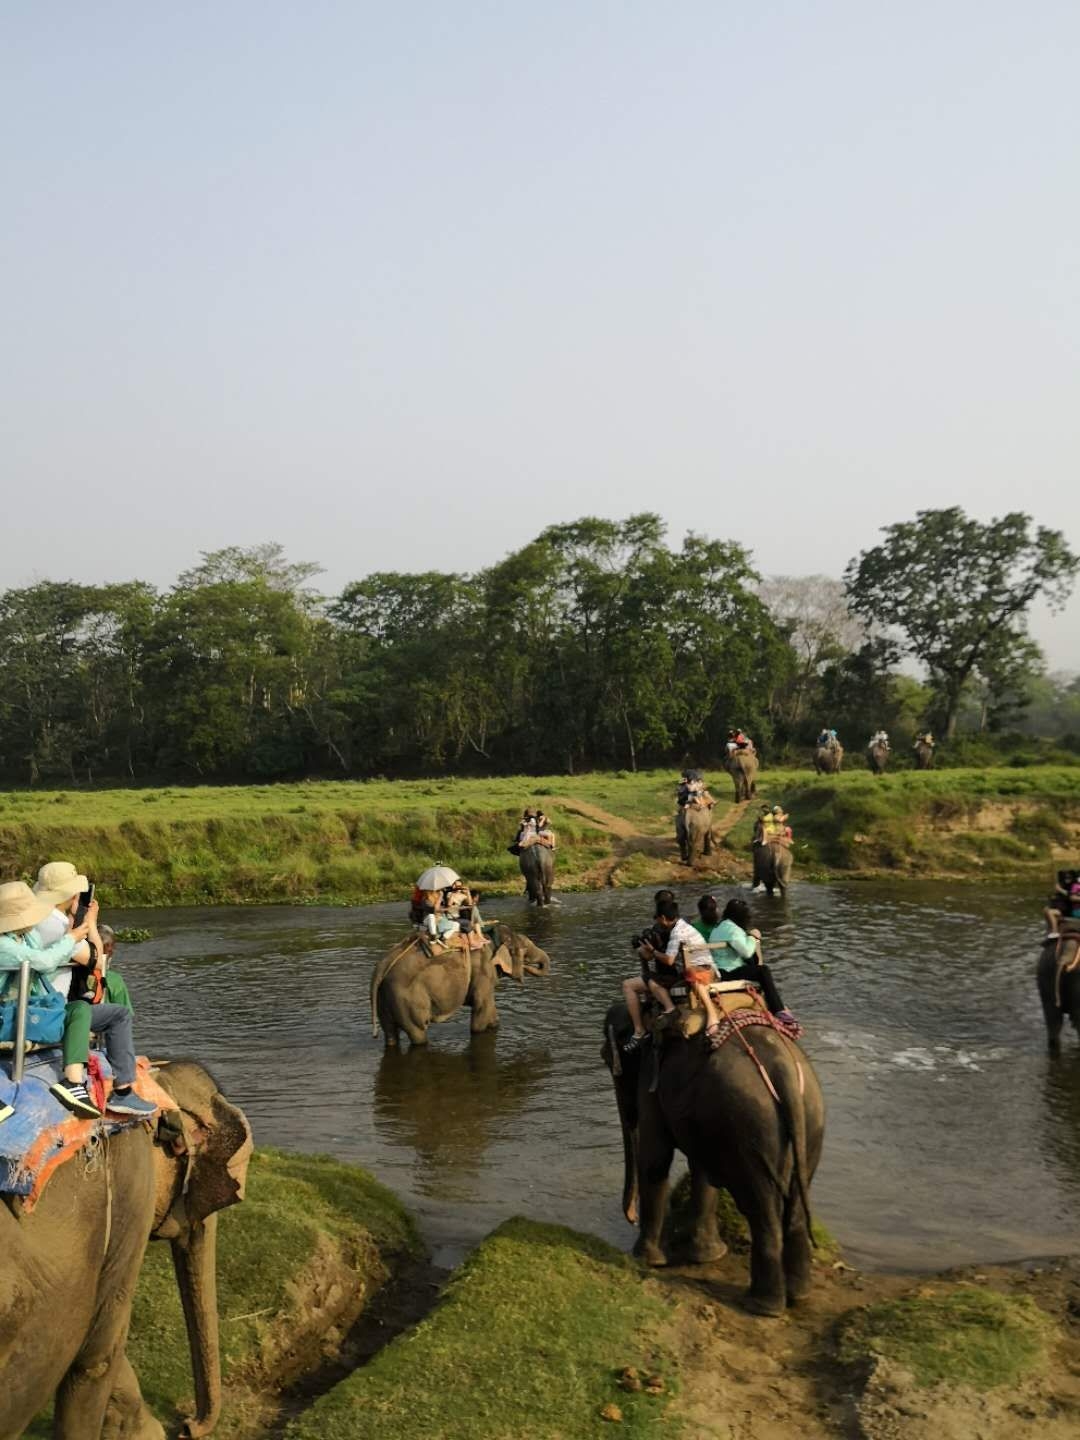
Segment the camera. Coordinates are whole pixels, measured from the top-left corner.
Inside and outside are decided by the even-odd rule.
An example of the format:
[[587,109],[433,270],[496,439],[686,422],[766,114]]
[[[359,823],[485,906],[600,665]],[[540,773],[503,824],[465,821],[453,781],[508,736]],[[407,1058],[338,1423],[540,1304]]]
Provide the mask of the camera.
[[630,940],[631,948],[635,951],[644,944],[651,943],[649,934],[639,934],[632,935]]

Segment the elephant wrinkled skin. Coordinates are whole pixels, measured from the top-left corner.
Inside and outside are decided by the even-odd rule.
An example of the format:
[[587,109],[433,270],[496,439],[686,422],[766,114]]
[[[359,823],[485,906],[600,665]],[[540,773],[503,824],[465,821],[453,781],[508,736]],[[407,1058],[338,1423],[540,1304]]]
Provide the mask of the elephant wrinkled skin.
[[382,1030],[387,1048],[397,1046],[401,1029],[415,1046],[426,1043],[429,1024],[449,1021],[463,1005],[472,1008],[471,1030],[474,1034],[498,1026],[495,992],[500,970],[520,981],[527,975],[548,974],[550,957],[527,937],[499,923],[490,929],[483,948],[469,951],[453,949],[431,957],[422,948],[418,934],[408,935],[377,963],[371,978],[370,997],[373,1037]]
[[756,777],[759,767],[757,755],[751,751],[736,751],[730,752],[724,767],[733,778],[736,804],[750,800],[756,793]]
[[519,854],[519,866],[526,883],[529,902],[542,906],[551,904],[555,865],[554,851],[551,847],[536,843],[527,847]]
[[710,856],[712,848],[712,806],[688,805],[679,808],[676,815],[676,838],[683,864],[691,865],[699,855]]
[[1038,990],[1047,1029],[1048,1047],[1052,1053],[1058,1053],[1061,1045],[1061,1032],[1066,1018],[1080,1037],[1080,967],[1071,971],[1064,968],[1075,958],[1080,941],[1080,935],[1065,932],[1060,947],[1053,939],[1044,943],[1040,953],[1036,975]]
[[624,1142],[624,1214],[640,1226],[635,1252],[649,1265],[667,1264],[662,1244],[670,1168],[676,1148],[688,1158],[692,1183],[692,1260],[702,1264],[724,1253],[715,1227],[716,1190],[726,1187],[748,1223],[751,1237],[750,1282],[745,1304],[756,1313],[775,1315],[808,1292],[811,1276],[809,1186],[821,1156],[824,1132],[824,1103],[816,1075],[801,1049],[772,1029],[760,1026],[745,1032],[780,1099],[774,1100],[755,1064],[736,1038],[712,1052],[700,1030],[688,1039],[668,1038],[663,1050],[655,1093],[650,1090],[655,1062],[650,1045],[628,1055],[617,1048],[631,1032],[626,1008],[614,1005],[606,1015],[603,1057],[612,1071]]
[[132,1300],[148,1239],[169,1239],[190,1342],[196,1409],[186,1434],[199,1437],[212,1431],[220,1411],[221,1392],[216,1293],[216,1211],[242,1200],[252,1137],[245,1116],[222,1096],[209,1074],[193,1061],[165,1065],[156,1078],[179,1104],[184,1133],[157,1144],[144,1124],[93,1142],[89,1153],[69,1160],[52,1176],[35,1208],[26,1215],[17,1199],[0,1203],[0,1413],[0,1438],[17,1437],[55,1394],[53,1433],[57,1440],[160,1440],[162,1427],[146,1407],[125,1350]]

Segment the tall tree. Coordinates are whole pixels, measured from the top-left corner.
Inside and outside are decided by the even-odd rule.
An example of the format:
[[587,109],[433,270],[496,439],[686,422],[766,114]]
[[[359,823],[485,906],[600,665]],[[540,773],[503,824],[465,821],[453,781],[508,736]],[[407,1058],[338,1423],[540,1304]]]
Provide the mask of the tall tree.
[[985,524],[967,517],[959,507],[919,512],[914,521],[884,527],[885,541],[853,559],[844,573],[852,609],[870,625],[892,627],[902,635],[906,649],[926,665],[936,697],[937,722],[948,737],[955,733],[958,708],[967,682],[987,654],[1000,654],[1023,641],[1027,610],[1039,596],[1053,608],[1061,608],[1070,594],[1080,563],[1059,531],[1033,526],[1030,517],[1016,512]]

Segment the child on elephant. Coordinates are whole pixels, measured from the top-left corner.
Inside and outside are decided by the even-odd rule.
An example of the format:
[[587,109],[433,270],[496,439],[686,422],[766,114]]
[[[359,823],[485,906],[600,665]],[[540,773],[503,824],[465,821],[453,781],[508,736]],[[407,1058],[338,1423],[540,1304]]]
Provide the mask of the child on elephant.
[[[786,1009],[771,971],[762,961],[760,930],[751,926],[752,918],[750,908],[744,900],[734,897],[725,907],[720,923],[709,937],[710,950],[714,952],[714,962],[723,980],[747,980],[762,989],[767,1009],[786,1026],[797,1027],[798,1023],[793,1014]],[[715,1043],[716,1031],[710,1027],[706,1032]],[[730,958],[725,958],[725,950],[738,963],[732,964]]]

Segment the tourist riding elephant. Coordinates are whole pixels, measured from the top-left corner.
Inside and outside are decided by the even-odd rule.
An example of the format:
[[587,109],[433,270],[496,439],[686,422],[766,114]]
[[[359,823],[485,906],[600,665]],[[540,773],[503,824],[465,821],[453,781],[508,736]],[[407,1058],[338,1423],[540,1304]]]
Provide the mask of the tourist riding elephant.
[[1062,1028],[1065,1020],[1069,1019],[1080,1037],[1080,962],[1075,969],[1067,968],[1077,961],[1080,944],[1080,932],[1065,930],[1060,941],[1050,939],[1043,944],[1037,968],[1037,984],[1047,1029],[1049,1050],[1056,1054],[1060,1049]]
[[814,768],[818,774],[840,774],[844,752],[843,747],[839,742],[834,742],[828,745],[820,745],[816,747],[813,758]]
[[756,847],[754,874],[754,883],[764,885],[769,896],[773,895],[775,889],[779,889],[781,896],[785,896],[789,885],[793,864],[793,855],[789,846],[778,842],[771,842]]
[[554,878],[554,848],[540,843],[535,843],[523,849],[519,856],[519,865],[526,884],[529,902],[543,906],[550,905]]
[[[759,1025],[740,1032],[756,1054],[757,1064],[736,1035],[714,1052],[700,1027],[686,1039],[669,1031],[656,1059],[656,1043],[626,1054],[618,1048],[632,1032],[625,1006],[617,1004],[607,1012],[602,1056],[612,1072],[624,1143],[623,1209],[628,1221],[641,1224],[635,1251],[650,1266],[667,1264],[662,1244],[670,1168],[676,1147],[688,1158],[692,1184],[692,1260],[703,1264],[725,1253],[715,1224],[716,1189],[726,1187],[748,1223],[751,1237],[750,1282],[745,1304],[757,1314],[777,1315],[808,1292],[811,1278],[809,1187],[820,1158],[824,1131],[824,1105],[817,1077],[802,1050],[774,1029]],[[702,1012],[692,1012],[689,1025],[703,1026]]]
[[195,1413],[185,1433],[204,1436],[215,1427],[221,1402],[216,1285],[216,1212],[242,1199],[252,1138],[245,1115],[221,1095],[211,1076],[194,1061],[165,1062],[155,1078],[176,1101],[180,1111],[164,1111],[156,1139],[145,1124],[108,1136],[97,1130],[85,1155],[77,1155],[56,1169],[30,1213],[16,1197],[0,1203],[0,1332],[0,1437],[18,1436],[55,1395],[53,1434],[59,1440],[89,1440],[100,1435],[133,1440],[161,1440],[164,1432],[143,1401],[125,1349],[133,1296],[148,1238],[169,1239],[187,1327],[194,1381]]
[[413,1045],[426,1044],[428,1025],[450,1020],[463,1005],[472,1008],[471,1031],[477,1033],[498,1026],[495,991],[500,971],[522,981],[525,975],[546,975],[551,967],[548,955],[527,937],[499,923],[486,931],[484,946],[474,950],[448,949],[442,954],[429,954],[419,933],[406,937],[378,962],[372,974],[370,992],[373,1037],[382,1029],[387,1049],[398,1044],[401,1029]]
[[933,768],[935,746],[921,740],[915,743],[914,748],[917,770],[927,770]]
[[732,777],[734,785],[736,803],[741,803],[750,799],[756,794],[756,776],[758,772],[759,764],[756,752],[749,750],[734,750],[729,752],[724,767]]
[[869,769],[875,774],[883,774],[887,766],[889,755],[889,747],[879,742],[868,747],[867,756]]
[[676,837],[683,864],[692,865],[699,854],[710,855],[712,850],[712,825],[713,811],[710,805],[687,805],[679,807],[676,813]]

